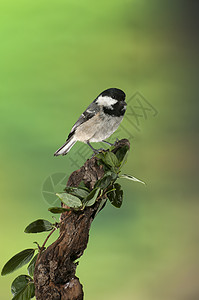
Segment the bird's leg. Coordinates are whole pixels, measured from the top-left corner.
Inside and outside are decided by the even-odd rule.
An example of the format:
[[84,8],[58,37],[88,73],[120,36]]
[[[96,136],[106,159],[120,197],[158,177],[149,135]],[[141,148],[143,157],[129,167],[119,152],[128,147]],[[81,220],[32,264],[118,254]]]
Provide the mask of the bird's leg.
[[115,146],[119,141],[119,139],[117,137],[116,140],[114,144]]
[[103,140],[101,141],[103,142],[109,145],[110,146],[112,146],[115,145],[107,141]]
[[86,142],[89,147],[91,148],[94,153],[97,153],[97,149],[94,149],[90,143],[89,142],[88,140],[87,142]]
[[88,140],[87,142],[86,142],[89,147],[91,148],[94,153],[94,155],[100,153],[98,152],[105,150],[102,148],[98,149],[94,149],[89,142]]

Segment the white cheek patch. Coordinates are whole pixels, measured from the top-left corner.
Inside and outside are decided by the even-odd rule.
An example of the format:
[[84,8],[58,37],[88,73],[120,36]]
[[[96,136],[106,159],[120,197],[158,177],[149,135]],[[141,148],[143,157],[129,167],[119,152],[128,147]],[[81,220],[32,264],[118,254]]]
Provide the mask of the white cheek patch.
[[118,101],[110,97],[106,96],[102,97],[104,96],[99,96],[96,102],[98,105],[102,105],[103,106],[112,108],[110,107],[118,102]]

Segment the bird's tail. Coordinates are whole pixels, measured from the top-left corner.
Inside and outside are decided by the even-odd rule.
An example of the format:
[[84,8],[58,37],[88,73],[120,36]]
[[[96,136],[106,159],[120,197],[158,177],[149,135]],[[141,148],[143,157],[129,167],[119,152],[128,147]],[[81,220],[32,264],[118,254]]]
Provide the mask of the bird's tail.
[[60,147],[54,154],[54,156],[65,155],[69,152],[69,150],[73,147],[76,142],[76,140],[73,136],[67,140],[65,144]]

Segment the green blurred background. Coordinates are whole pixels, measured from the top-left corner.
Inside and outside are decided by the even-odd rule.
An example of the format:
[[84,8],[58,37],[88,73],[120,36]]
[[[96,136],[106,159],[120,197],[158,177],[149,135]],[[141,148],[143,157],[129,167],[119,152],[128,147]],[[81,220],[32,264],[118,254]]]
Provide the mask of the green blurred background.
[[[27,224],[38,218],[46,218],[51,221],[52,215],[46,211],[50,205],[42,198],[42,185],[49,176],[60,172],[69,175],[76,167],[71,164],[71,159],[75,159],[77,164],[81,164],[77,150],[87,147],[77,143],[68,156],[55,158],[53,154],[57,148],[61,146],[75,121],[90,102],[103,90],[110,87],[119,87],[127,93],[127,101],[138,91],[159,112],[154,116],[150,111],[146,118],[140,117],[139,132],[130,122],[130,104],[123,125],[133,135],[128,163],[124,168],[124,172],[134,175],[147,183],[146,187],[140,184],[121,180],[125,193],[124,205],[119,210],[109,205],[100,213],[92,225],[88,248],[80,261],[77,272],[84,287],[86,300],[126,299],[143,300],[199,300],[199,279],[198,190],[198,49],[198,1],[153,1],[136,0],[66,1],[62,0],[50,1],[1,0],[0,6],[0,69],[1,171],[1,245],[0,260],[1,266],[14,254],[26,248],[32,247],[34,241],[43,242],[45,235],[31,236],[22,233]],[[6,277],[1,277],[0,299],[5,300],[11,299],[10,284],[17,275],[26,272],[25,268]],[[128,137],[124,129],[120,129],[116,135],[121,138]]]

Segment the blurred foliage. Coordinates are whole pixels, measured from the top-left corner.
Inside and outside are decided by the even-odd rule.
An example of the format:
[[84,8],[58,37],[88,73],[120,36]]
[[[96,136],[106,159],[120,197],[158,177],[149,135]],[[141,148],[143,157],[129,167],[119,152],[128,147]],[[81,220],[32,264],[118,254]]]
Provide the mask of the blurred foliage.
[[[1,240],[3,244],[0,257],[2,266],[13,254],[13,247],[16,251],[27,246],[27,239],[32,247],[32,238],[21,234],[21,230],[32,218],[47,217],[49,204],[41,195],[42,185],[47,178],[54,173],[61,172],[69,174],[83,162],[82,155],[88,157],[91,153],[85,153],[86,146],[77,143],[66,157],[53,158],[54,151],[62,144],[75,121],[91,101],[103,90],[110,87],[122,88],[127,94],[128,109],[122,125],[114,137],[129,137],[125,129],[131,132],[131,150],[124,171],[143,179],[147,184],[145,189],[140,185],[134,185],[130,182],[124,182],[125,200],[120,211],[110,207],[99,214],[93,226],[88,248],[78,267],[78,273],[85,288],[86,299],[101,299],[172,300],[199,299],[198,279],[198,125],[198,1],[177,1],[137,0],[127,1],[117,0],[95,2],[89,1],[24,1],[2,0],[0,4],[0,65],[1,173]],[[139,125],[131,112],[137,104],[136,98],[130,99],[137,91],[158,111],[147,111],[147,116],[140,110]],[[7,300],[11,297],[9,293],[10,277],[1,278],[1,299]]]

